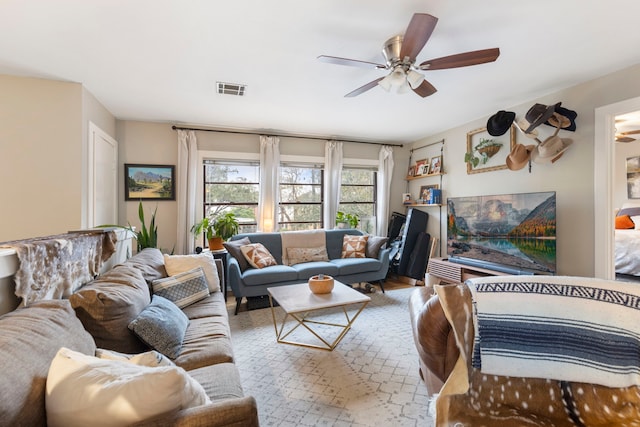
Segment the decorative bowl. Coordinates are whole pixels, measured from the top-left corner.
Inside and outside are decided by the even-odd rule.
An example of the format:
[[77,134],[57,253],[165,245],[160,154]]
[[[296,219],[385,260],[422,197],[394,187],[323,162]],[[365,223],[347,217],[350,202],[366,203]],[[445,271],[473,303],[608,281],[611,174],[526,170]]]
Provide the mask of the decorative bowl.
[[324,294],[332,292],[334,285],[334,280],[331,276],[325,275],[317,275],[311,277],[308,281],[309,287],[312,293],[317,294]]

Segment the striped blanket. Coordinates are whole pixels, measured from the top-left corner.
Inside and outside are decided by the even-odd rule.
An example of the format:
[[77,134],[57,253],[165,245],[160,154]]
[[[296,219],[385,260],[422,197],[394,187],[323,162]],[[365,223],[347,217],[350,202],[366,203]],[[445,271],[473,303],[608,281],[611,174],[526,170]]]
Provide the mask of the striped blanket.
[[640,384],[640,285],[581,277],[533,276],[506,276],[475,279],[466,281],[473,297],[475,336],[472,365],[483,373],[495,375],[550,379],[598,384],[609,387],[626,387]]

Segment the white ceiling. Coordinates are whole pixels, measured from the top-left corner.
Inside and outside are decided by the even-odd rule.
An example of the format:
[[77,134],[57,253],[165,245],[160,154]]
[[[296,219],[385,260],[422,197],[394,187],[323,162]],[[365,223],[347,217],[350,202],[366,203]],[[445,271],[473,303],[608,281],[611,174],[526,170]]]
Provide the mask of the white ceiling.
[[[82,83],[116,118],[290,134],[298,134],[386,142],[410,142],[491,114],[497,111],[640,62],[639,1],[631,0],[588,2],[581,0],[547,0],[529,1],[497,0],[476,1],[464,0],[273,0],[267,1],[153,0],[1,0],[0,5],[0,73],[41,77]],[[424,99],[412,93],[400,95],[375,88],[355,98],[344,98],[345,93],[386,74],[382,71],[327,64],[315,59],[322,54],[382,63],[381,46],[387,38],[404,32],[414,12],[429,13],[440,19],[432,35],[416,62],[471,50],[499,47],[502,53],[496,62],[465,68],[424,72],[439,92]],[[245,97],[215,94],[215,81],[247,84]]]

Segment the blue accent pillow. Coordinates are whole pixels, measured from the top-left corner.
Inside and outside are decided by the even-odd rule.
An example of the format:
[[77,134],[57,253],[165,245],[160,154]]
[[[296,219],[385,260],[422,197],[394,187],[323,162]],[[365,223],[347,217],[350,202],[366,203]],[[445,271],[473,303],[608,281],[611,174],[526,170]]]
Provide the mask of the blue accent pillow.
[[157,295],[153,295],[151,302],[127,327],[146,344],[153,349],[163,354],[171,359],[175,359],[180,354],[185,333],[189,323],[188,317],[172,302],[167,299]]

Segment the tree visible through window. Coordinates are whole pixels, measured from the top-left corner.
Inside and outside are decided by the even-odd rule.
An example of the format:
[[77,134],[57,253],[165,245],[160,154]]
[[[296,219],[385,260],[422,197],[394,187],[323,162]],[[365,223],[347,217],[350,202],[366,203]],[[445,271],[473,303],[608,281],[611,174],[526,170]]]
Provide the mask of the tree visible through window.
[[256,215],[259,197],[259,163],[205,160],[204,165],[204,215],[209,216],[224,212],[233,212],[240,223],[240,233],[253,232],[257,229]]
[[291,165],[283,164],[280,168],[280,193],[278,221],[280,231],[319,229],[323,227],[322,220],[322,192],[323,185],[322,170],[320,166],[310,165]]
[[340,204],[337,210],[352,214],[357,214],[360,219],[360,223],[358,228],[367,233],[375,233],[376,193],[376,172],[370,169],[345,168],[342,170]]

